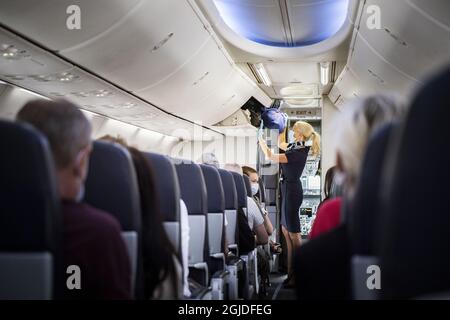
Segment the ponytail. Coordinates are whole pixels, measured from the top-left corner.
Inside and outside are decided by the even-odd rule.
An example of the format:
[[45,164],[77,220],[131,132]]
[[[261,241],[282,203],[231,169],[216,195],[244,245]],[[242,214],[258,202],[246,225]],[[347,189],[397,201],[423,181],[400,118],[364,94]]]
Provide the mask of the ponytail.
[[321,140],[320,136],[317,132],[313,131],[311,135],[312,141],[312,154],[316,156],[320,154],[321,148]]
[[316,131],[315,133],[314,129],[311,124],[308,123],[304,121],[298,121],[294,124],[293,129],[296,130],[300,130],[301,135],[303,136],[305,140],[307,140],[311,139],[312,141],[312,153],[315,157],[316,156],[320,154],[321,144],[321,140],[320,136]]

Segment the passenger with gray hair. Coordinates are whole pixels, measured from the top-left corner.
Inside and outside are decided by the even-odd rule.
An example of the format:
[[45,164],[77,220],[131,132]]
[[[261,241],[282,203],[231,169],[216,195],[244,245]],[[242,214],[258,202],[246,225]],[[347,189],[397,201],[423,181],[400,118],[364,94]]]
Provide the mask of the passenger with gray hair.
[[[297,293],[297,298],[301,300],[328,299],[352,299],[354,292],[352,292],[352,256],[354,249],[355,233],[350,230],[349,221],[351,217],[341,217],[346,214],[351,215],[355,214],[353,206],[354,196],[360,176],[362,163],[369,141],[376,132],[390,123],[398,121],[406,110],[405,104],[394,95],[374,95],[353,101],[343,107],[343,111],[337,118],[334,130],[337,146],[336,150],[338,183],[342,186],[342,197],[335,198],[325,201],[318,210],[310,236],[310,240],[297,251],[295,263],[295,273]],[[359,230],[363,232],[368,230]]]
[[218,169],[220,168],[220,165],[218,160],[215,154],[211,152],[212,153],[203,153],[198,162],[209,165],[213,166]]
[[81,288],[77,290],[66,290],[66,298],[99,299],[129,299],[131,295],[131,270],[126,247],[121,236],[121,228],[117,220],[110,214],[92,207],[82,202],[84,191],[84,184],[88,173],[89,159],[92,148],[91,137],[92,128],[89,122],[82,112],[73,104],[65,100],[50,101],[41,99],[27,102],[17,115],[17,120],[29,123],[42,133],[48,140],[53,156],[58,187],[61,200],[61,208],[63,219],[63,253],[65,266],[76,265],[81,269]]
[[335,123],[336,165],[336,171],[333,183],[342,191],[341,197],[337,197],[326,201],[321,205],[316,215],[315,221],[310,233],[310,239],[315,238],[339,225],[342,220],[342,206],[352,200],[360,173],[362,161],[369,141],[371,137],[379,128],[388,123],[398,120],[404,113],[406,109],[406,105],[396,95],[374,95],[352,101],[344,107],[343,112],[336,118]]

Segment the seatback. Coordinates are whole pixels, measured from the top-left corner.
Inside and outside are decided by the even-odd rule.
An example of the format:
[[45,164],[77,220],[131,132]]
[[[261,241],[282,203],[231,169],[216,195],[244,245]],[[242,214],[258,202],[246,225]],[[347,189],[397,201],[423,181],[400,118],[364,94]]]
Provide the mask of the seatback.
[[245,186],[244,179],[242,175],[236,172],[230,172],[232,173],[236,188],[238,204],[238,208],[240,208],[244,209],[245,214],[247,214],[247,191]]
[[[251,277],[251,282],[255,287],[256,292],[258,292],[259,288],[257,266],[257,258],[255,250],[250,257],[251,269],[249,272],[249,276]],[[243,176],[246,192],[246,196],[252,198],[252,199],[246,199],[249,201],[254,201],[252,195],[251,184],[250,180],[248,176],[244,174]],[[269,248],[267,244],[266,249],[267,247],[267,252],[270,253],[270,246]]]
[[180,211],[180,191],[177,173],[172,161],[166,156],[154,153],[144,153],[151,163],[155,177],[155,186],[159,202],[160,210],[164,220],[164,225],[167,233],[178,255],[180,255],[181,249],[181,234]]
[[208,226],[209,248],[209,254],[211,255],[222,252],[222,245],[224,225],[225,197],[221,179],[218,170],[213,166],[201,164],[203,165],[200,165],[205,181],[207,192],[208,216]]
[[262,176],[266,189],[265,197],[265,201],[266,205],[271,206],[276,206],[276,191],[278,187],[279,179],[279,178],[278,174],[275,174],[271,175],[266,175]]
[[383,231],[380,235],[381,246],[382,298],[409,298],[450,290],[450,284],[450,217],[449,185],[450,177],[450,136],[448,132],[448,120],[450,116],[450,110],[448,106],[450,99],[450,69],[448,69],[428,82],[426,86],[420,90],[414,99],[407,116],[399,131],[399,138],[394,139],[389,147],[387,165],[383,178],[382,186],[384,202],[382,210],[383,218],[381,227]]
[[62,242],[62,223],[53,160],[47,141],[42,134],[27,124],[0,121],[0,147],[3,152],[0,161],[0,299],[48,299],[61,297],[62,287],[65,283],[63,279]]
[[237,248],[238,242],[238,234],[237,213],[237,209],[238,205],[237,200],[237,194],[233,176],[229,171],[222,169],[218,169],[221,179],[224,191],[225,199],[225,213],[227,222],[226,231],[226,237],[228,244],[230,248]]
[[246,191],[247,197],[252,197],[251,183],[249,177],[247,175],[243,175]]
[[376,246],[376,235],[379,231],[380,205],[380,189],[381,175],[387,147],[393,128],[393,124],[388,124],[377,131],[371,139],[366,150],[358,183],[352,205],[348,207],[349,212],[347,221],[352,259],[351,263],[353,298],[360,300],[372,300],[377,299],[378,290],[371,290],[367,285],[367,271],[370,266],[375,265],[379,265],[378,258],[375,248]]
[[375,236],[377,232],[380,214],[380,191],[381,175],[390,135],[393,130],[393,124],[388,124],[377,130],[369,142],[364,157],[360,175],[355,194],[352,202],[349,206],[348,225],[350,236],[352,254],[363,255],[375,255]]
[[262,178],[261,177],[258,181],[259,185],[259,189],[257,195],[263,207],[265,206],[266,200],[266,193],[265,186],[264,182]]
[[265,197],[264,201],[265,203],[265,207],[268,212],[269,218],[271,222],[276,229],[279,227],[279,217],[277,213],[277,192],[279,177],[278,173],[273,175],[265,175],[261,177],[266,188],[265,191]]
[[122,236],[127,247],[131,263],[132,277],[132,290],[138,290],[140,297],[142,288],[134,286],[136,283],[143,284],[142,278],[142,258],[140,252],[141,213],[139,191],[137,177],[131,157],[128,151],[122,146],[118,144],[101,141],[95,141],[93,145],[93,149],[90,160],[89,171],[85,186],[85,201],[95,207],[112,214],[119,222],[122,228]]
[[191,162],[186,161],[174,160],[180,188],[181,197],[185,203],[188,210],[190,230],[189,253],[189,264],[192,265],[207,262],[207,258],[209,254],[207,215],[207,193],[205,183],[202,172],[199,165]]

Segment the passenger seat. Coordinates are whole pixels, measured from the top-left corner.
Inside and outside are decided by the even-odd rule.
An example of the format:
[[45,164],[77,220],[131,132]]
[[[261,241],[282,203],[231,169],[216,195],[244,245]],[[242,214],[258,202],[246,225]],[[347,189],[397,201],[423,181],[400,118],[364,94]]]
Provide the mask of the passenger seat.
[[362,165],[361,173],[355,195],[349,210],[348,218],[347,222],[348,226],[350,243],[341,245],[349,245],[352,253],[351,267],[352,285],[352,294],[354,299],[359,300],[374,300],[378,299],[379,290],[369,289],[366,284],[368,275],[367,272],[369,266],[374,265],[379,266],[379,258],[377,250],[376,234],[380,232],[379,227],[381,212],[381,199],[380,195],[381,187],[381,177],[383,169],[384,159],[387,152],[388,143],[396,129],[393,125],[386,125],[379,130],[374,134],[367,147]]
[[435,76],[417,93],[401,128],[401,134],[390,149],[387,163],[388,167],[385,171],[383,188],[386,201],[382,211],[381,236],[380,266],[382,273],[382,298],[395,299],[448,298],[450,290],[450,203],[449,199],[450,163],[450,136],[448,132],[448,123],[450,116],[450,68],[447,67],[445,71]]
[[[227,258],[227,269],[230,273],[229,278],[229,299],[234,300],[239,298],[239,274],[243,275],[244,267],[244,262],[239,258],[238,241],[238,234],[239,230],[237,220],[237,198],[236,189],[233,176],[229,171],[222,169],[218,169],[222,182],[225,198],[225,218],[227,222],[225,228],[225,232],[228,249],[233,252],[233,256],[229,255]],[[243,282],[245,279],[241,279]]]
[[181,258],[181,236],[180,213],[180,191],[177,173],[173,164],[169,158],[159,153],[143,153],[151,163],[154,170],[155,180],[155,185],[161,213],[163,217],[165,229],[176,251],[177,255]]
[[[243,294],[244,299],[250,300],[253,295],[256,291],[256,286],[252,283],[251,285],[249,282],[252,276],[252,266],[257,263],[256,254],[256,248],[250,252],[246,254],[240,253],[240,257],[245,263],[245,277],[246,279]],[[244,179],[242,175],[236,172],[230,172],[232,173],[236,188],[238,205],[238,215],[240,210],[245,214],[246,218],[248,217],[247,206],[247,191],[245,186]]]
[[139,190],[136,173],[134,167],[130,154],[124,147],[118,144],[101,141],[95,141],[93,145],[93,150],[90,158],[89,171],[85,186],[85,201],[95,207],[110,213],[118,220],[122,228],[122,236],[127,247],[130,259],[132,274],[132,290],[135,294],[135,297],[140,299],[144,297],[144,290],[142,256],[140,253],[141,244],[141,214]]
[[224,229],[225,219],[224,215],[225,201],[224,192],[220,176],[218,170],[213,166],[201,164],[200,166],[205,180],[207,191],[208,213],[208,232],[209,242],[210,268],[212,292],[212,298],[216,300],[224,300],[228,295],[227,286],[229,273],[226,269],[226,258],[222,246],[224,238]]
[[211,298],[211,290],[209,287],[209,275],[208,262],[209,252],[208,237],[207,206],[207,196],[205,183],[202,172],[199,165],[187,160],[173,159],[177,174],[180,187],[181,197],[185,203],[188,210],[190,230],[189,251],[189,262],[190,278],[195,280],[200,286],[194,285],[192,292],[192,298],[197,299],[206,300]]
[[4,121],[0,121],[0,147],[3,151],[0,162],[0,224],[1,228],[0,237],[0,299],[43,299],[62,298],[65,272],[63,268],[62,243],[62,218],[59,207],[59,199],[53,161],[47,140],[43,135],[27,124]]

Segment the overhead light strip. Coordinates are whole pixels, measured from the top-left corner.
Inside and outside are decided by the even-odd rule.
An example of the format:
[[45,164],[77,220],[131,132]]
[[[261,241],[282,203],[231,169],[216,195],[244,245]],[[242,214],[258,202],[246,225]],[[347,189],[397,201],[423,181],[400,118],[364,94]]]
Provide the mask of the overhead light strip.
[[286,0],[279,0],[279,5],[281,17],[283,25],[283,30],[285,35],[286,45],[288,47],[294,47],[295,45],[293,38],[292,30],[290,21],[289,12],[289,8]]
[[329,83],[330,63],[328,62],[320,62],[320,81],[323,86],[327,85]]
[[269,87],[272,85],[271,79],[270,78],[267,72],[262,63],[259,63],[255,64],[255,69],[263,84]]

